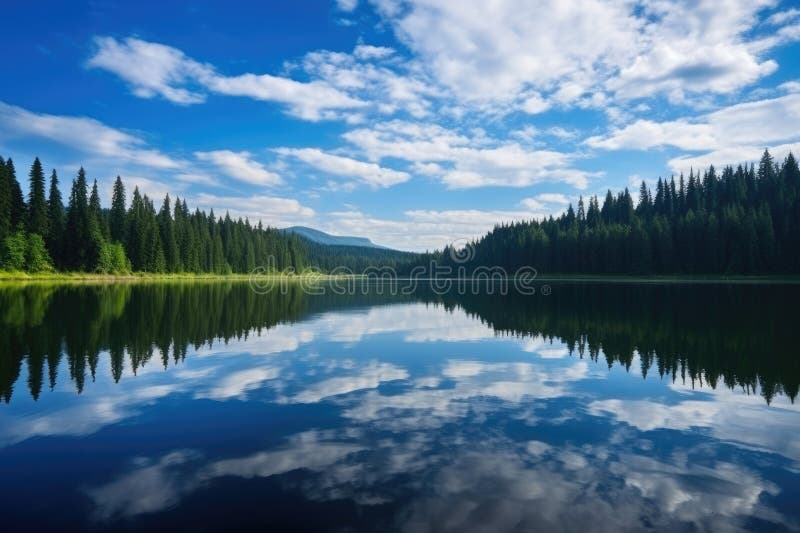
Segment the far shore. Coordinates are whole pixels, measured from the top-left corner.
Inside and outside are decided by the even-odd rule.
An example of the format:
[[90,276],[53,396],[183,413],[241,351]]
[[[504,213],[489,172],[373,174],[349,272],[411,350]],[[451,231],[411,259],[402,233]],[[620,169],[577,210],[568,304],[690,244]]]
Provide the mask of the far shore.
[[[5,282],[106,282],[110,283],[119,282],[158,282],[181,281],[249,281],[252,275],[235,273],[229,274],[220,274],[206,273],[200,274],[186,273],[157,274],[140,272],[124,274],[108,274],[73,272],[65,273],[61,272],[39,273],[11,272],[0,272],[0,286]],[[258,279],[272,278],[285,280],[336,279],[343,276],[332,276],[327,274],[305,273],[301,274],[269,273],[252,276]]]
[[[205,273],[201,274],[187,273],[158,274],[141,272],[124,274],[108,274],[73,272],[26,273],[22,272],[0,272],[0,285],[5,283],[38,282],[69,283],[86,282],[109,283],[192,281],[205,282],[238,281],[249,281],[252,275],[239,273],[223,274]],[[800,276],[784,275],[652,275],[563,275],[551,274],[525,280],[529,283],[568,282],[619,283],[679,283],[684,284],[701,283],[800,283]],[[331,280],[357,278],[373,282],[388,282],[387,278],[373,277],[362,275],[332,275],[321,273],[286,273],[255,274],[254,279],[272,278],[288,281]],[[489,279],[481,276],[461,278],[437,278],[439,279],[464,280],[485,282]],[[395,281],[410,281],[412,277],[400,276]],[[416,277],[417,281],[432,281],[427,277]],[[498,281],[499,277],[491,280]]]

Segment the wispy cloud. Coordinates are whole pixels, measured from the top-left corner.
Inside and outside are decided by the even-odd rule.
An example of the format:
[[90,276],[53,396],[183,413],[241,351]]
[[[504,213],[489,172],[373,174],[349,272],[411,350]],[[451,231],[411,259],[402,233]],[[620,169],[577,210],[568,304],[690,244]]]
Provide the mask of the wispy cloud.
[[162,169],[175,169],[184,166],[185,162],[173,158],[155,149],[149,147],[143,138],[108,126],[92,118],[57,115],[33,112],[19,107],[0,102],[0,137],[32,137],[49,140],[87,154],[120,160],[140,166]]
[[411,177],[408,173],[385,168],[373,163],[361,161],[347,157],[327,153],[315,148],[292,149],[288,148],[280,148],[276,150],[279,154],[293,157],[325,173],[352,178],[368,184],[371,188],[383,188],[405,182]]
[[246,73],[234,76],[221,75],[212,65],[199,62],[189,57],[180,50],[163,44],[146,41],[132,37],[119,41],[111,37],[96,37],[96,53],[86,62],[89,67],[110,71],[129,83],[135,95],[144,98],[162,97],[172,102],[184,105],[195,104],[205,101],[208,92],[271,101],[287,105],[291,113],[303,119],[316,120],[324,118],[327,110],[358,108],[365,104],[320,81],[302,82],[274,75]]
[[255,185],[275,186],[283,183],[282,177],[268,170],[260,163],[254,160],[252,154],[246,151],[217,150],[205,152],[195,152],[195,156],[198,160],[210,163],[231,178],[243,182]]

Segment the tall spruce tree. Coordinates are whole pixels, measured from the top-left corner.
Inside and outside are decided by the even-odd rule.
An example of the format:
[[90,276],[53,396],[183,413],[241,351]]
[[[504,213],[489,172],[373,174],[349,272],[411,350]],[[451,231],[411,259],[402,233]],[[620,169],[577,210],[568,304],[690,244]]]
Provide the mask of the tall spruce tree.
[[10,191],[10,225],[11,231],[15,231],[25,226],[26,218],[26,206],[19,182],[17,180],[15,167],[12,159],[10,157],[6,162],[6,174],[8,182],[8,186]]
[[40,160],[36,157],[31,167],[29,175],[30,179],[29,186],[29,197],[27,214],[28,218],[27,228],[29,232],[38,234],[47,240],[48,234],[48,219],[47,206],[45,194],[45,178],[43,169]]
[[94,267],[90,263],[89,251],[91,246],[90,236],[87,182],[84,169],[81,167],[72,185],[67,210],[65,238],[65,246],[63,251],[64,261],[68,268],[75,270],[87,270]]
[[131,262],[134,271],[141,271],[145,269],[147,262],[145,256],[145,238],[146,210],[144,201],[139,191],[138,187],[135,187],[133,194],[130,208],[127,215],[126,242],[126,253]]
[[117,175],[113,188],[111,208],[109,214],[109,220],[110,240],[117,242],[125,242],[126,238],[126,195],[124,186],[120,176]]
[[90,223],[94,225],[104,240],[108,239],[109,233],[108,223],[104,214],[101,204],[99,193],[97,180],[95,179],[93,183],[92,189],[89,200],[89,211]]
[[5,160],[0,156],[0,241],[10,234],[11,228],[11,185],[7,175]]
[[165,260],[165,267],[168,272],[177,272],[181,270],[181,258],[175,231],[174,222],[172,218],[170,197],[167,193],[158,216],[158,222]]
[[55,168],[51,175],[48,202],[47,206],[48,214],[48,233],[46,237],[46,244],[49,252],[57,268],[64,268],[62,254],[65,225],[65,219],[64,208],[57,175]]

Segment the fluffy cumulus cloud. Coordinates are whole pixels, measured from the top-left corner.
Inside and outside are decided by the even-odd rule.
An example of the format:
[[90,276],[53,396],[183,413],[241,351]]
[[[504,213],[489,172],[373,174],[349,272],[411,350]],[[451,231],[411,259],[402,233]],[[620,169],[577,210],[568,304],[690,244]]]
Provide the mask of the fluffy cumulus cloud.
[[640,150],[669,146],[692,152],[703,152],[698,155],[683,155],[673,159],[668,163],[676,171],[684,170],[690,166],[701,167],[711,164],[722,164],[752,161],[758,158],[766,145],[772,147],[775,154],[779,156],[800,148],[800,131],[796,126],[800,121],[800,94],[792,93],[781,97],[732,105],[707,114],[662,122],[643,119],[613,130],[604,135],[590,137],[585,141],[590,147],[606,150],[635,149]]
[[586,188],[591,173],[574,168],[573,163],[576,156],[553,150],[530,149],[514,141],[491,138],[482,131],[468,135],[436,125],[394,120],[377,124],[368,128],[355,128],[342,136],[374,162],[387,158],[394,158],[414,163],[417,172],[439,180],[449,188],[459,189],[494,186],[524,187],[548,181],[563,182],[578,188]]
[[766,37],[753,33],[759,24],[761,11],[776,5],[776,0],[677,1],[673,2],[620,0],[611,2],[597,0],[551,1],[523,4],[509,0],[498,0],[489,6],[481,2],[452,3],[445,0],[371,0],[400,39],[420,56],[437,80],[466,99],[507,102],[535,114],[547,108],[550,102],[569,105],[603,105],[609,96],[627,99],[663,94],[680,101],[688,94],[725,93],[741,88],[776,70],[777,62],[764,57],[765,51],[799,37],[792,10],[774,14],[770,20],[775,26]]

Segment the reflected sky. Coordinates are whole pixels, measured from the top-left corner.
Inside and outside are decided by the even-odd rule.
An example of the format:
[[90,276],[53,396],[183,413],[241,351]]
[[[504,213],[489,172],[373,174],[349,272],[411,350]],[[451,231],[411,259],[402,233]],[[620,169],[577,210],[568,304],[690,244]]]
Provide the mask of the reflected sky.
[[[682,371],[662,373],[663,360],[634,349],[630,359],[613,365],[601,346],[595,354],[566,339],[532,327],[526,336],[500,327],[494,314],[475,312],[474,302],[431,301],[423,298],[308,302],[265,325],[257,322],[226,338],[214,334],[218,325],[206,325],[208,337],[185,348],[150,338],[152,356],[137,357],[134,338],[123,339],[125,355],[117,364],[106,339],[97,354],[87,351],[86,383],[76,392],[75,356],[59,357],[52,389],[25,395],[24,384],[31,382],[31,354],[22,354],[23,364],[3,363],[15,373],[12,400],[0,406],[0,466],[4,479],[0,508],[7,524],[37,528],[170,529],[180,524],[212,529],[224,527],[329,530],[465,531],[796,530],[800,525],[800,446],[796,438],[800,414],[790,394],[764,395],[759,387],[727,386],[699,370],[691,352]],[[31,321],[4,322],[14,340],[31,334]],[[128,295],[117,316],[126,319],[136,295]],[[517,318],[542,302],[516,304]],[[583,321],[578,337],[596,330],[596,322]],[[491,295],[482,308],[491,309],[503,296]],[[550,301],[563,316],[566,299]],[[86,321],[113,330],[114,322]],[[70,350],[68,330],[61,351]]]

